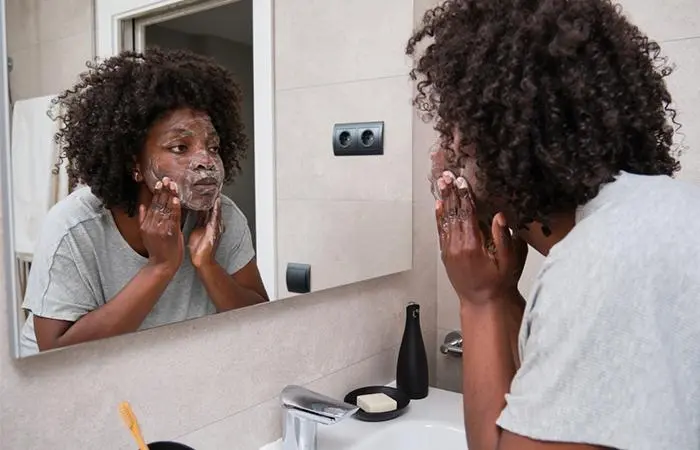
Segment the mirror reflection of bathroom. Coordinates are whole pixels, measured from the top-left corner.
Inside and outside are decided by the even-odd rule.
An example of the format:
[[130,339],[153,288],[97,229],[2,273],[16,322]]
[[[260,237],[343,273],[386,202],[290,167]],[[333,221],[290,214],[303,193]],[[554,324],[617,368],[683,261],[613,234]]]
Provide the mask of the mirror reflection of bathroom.
[[[8,116],[9,140],[2,149],[3,215],[12,224],[2,236],[8,273],[6,287],[12,327],[9,331],[14,356],[21,358],[48,351],[242,309],[408,271],[412,268],[411,85],[406,83],[407,61],[398,49],[401,33],[376,56],[392,64],[367,67],[354,78],[374,81],[357,84],[322,55],[306,55],[300,67],[295,39],[305,39],[298,26],[273,20],[284,6],[301,16],[306,9],[263,0],[0,0],[6,20],[7,77],[10,101],[0,111]],[[382,124],[381,150],[338,158],[330,141],[337,124]],[[353,54],[357,44],[343,40],[332,51]],[[374,92],[383,92],[381,101],[366,102]],[[151,246],[154,235],[160,239],[159,250]],[[181,207],[173,209],[175,196]]]
[[[46,12],[54,2],[12,2],[9,17],[10,88],[12,125],[10,157],[13,175],[15,286],[19,353],[25,357],[43,351],[264,303],[276,295],[268,295],[257,261],[252,19],[252,0],[173,3],[121,21],[122,51],[134,51],[134,56],[106,55],[85,66],[95,53],[90,10],[73,3],[76,35],[70,36],[70,27],[56,29]],[[71,53],[70,60],[48,61],[45,57],[52,49],[48,37],[73,48],[54,49],[56,56]],[[63,70],[54,78],[51,62],[60,64]],[[169,240],[158,230],[168,226]],[[88,29],[80,29],[81,18]],[[149,83],[145,90],[137,87]]]

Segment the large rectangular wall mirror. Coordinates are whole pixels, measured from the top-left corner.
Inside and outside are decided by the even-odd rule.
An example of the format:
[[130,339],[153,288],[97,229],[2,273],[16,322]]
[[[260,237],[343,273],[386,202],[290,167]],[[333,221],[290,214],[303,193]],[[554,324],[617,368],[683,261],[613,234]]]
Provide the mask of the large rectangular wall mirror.
[[409,66],[399,45],[370,58],[384,63],[345,70],[337,64],[355,43],[341,38],[328,55],[307,55],[304,51],[305,30],[294,29],[293,20],[274,21],[284,7],[271,0],[0,0],[4,13],[1,81],[2,181],[3,253],[14,355],[24,357],[87,342],[333,288],[412,269],[412,86],[407,77]]

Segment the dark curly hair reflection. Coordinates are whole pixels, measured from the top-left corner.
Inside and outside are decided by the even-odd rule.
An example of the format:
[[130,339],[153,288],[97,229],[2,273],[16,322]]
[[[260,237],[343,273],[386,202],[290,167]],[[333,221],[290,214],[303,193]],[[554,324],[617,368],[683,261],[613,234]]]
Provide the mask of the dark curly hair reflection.
[[152,124],[167,112],[184,107],[205,112],[209,115],[220,138],[220,152],[228,182],[240,169],[240,162],[245,155],[247,143],[240,111],[241,91],[229,72],[209,58],[180,50],[149,49],[142,54],[128,51],[100,62],[88,63],[89,70],[81,75],[79,83],[54,99],[51,115],[63,124],[55,139],[62,149],[61,160],[67,159],[68,174],[71,179],[86,184],[107,208],[122,207],[132,216],[137,207],[138,184],[131,178],[134,163],[144,146],[147,134]]
[[414,103],[435,125],[452,168],[463,167],[463,155],[451,150],[454,130],[460,130],[463,144],[473,144],[484,188],[490,198],[506,199],[521,226],[535,220],[545,223],[551,214],[571,211],[596,196],[600,188],[622,170],[638,174],[674,174],[680,167],[672,152],[675,116],[664,78],[671,73],[657,45],[624,18],[619,7],[606,0],[450,0],[426,13],[421,26],[409,40],[407,54],[413,56],[420,42],[432,40],[417,61],[412,76],[419,88]]

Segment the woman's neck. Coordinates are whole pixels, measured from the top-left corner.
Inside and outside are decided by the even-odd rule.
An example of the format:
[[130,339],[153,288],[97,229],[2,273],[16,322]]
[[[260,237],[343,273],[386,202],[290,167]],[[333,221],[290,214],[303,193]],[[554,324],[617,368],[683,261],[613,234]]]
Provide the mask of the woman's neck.
[[537,222],[528,223],[527,229],[523,229],[519,231],[519,235],[532,247],[544,256],[548,255],[552,247],[565,238],[575,225],[575,213],[558,214],[551,217],[547,226],[549,233],[545,235],[543,223]]

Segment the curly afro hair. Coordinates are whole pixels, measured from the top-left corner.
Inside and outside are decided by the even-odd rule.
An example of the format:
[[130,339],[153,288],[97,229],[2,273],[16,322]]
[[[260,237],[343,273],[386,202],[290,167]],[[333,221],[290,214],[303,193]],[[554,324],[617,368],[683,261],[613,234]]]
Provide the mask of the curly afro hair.
[[240,112],[241,90],[230,73],[211,59],[183,50],[154,49],[146,50],[143,54],[128,51],[100,62],[89,62],[87,72],[81,74],[77,84],[54,99],[51,115],[62,124],[55,138],[62,150],[59,165],[66,158],[68,175],[73,181],[86,184],[107,208],[122,207],[131,215],[136,212],[139,186],[131,177],[135,162],[144,147],[147,134],[153,123],[165,114],[173,110],[185,107],[208,113],[220,138],[220,153],[228,182],[240,169],[240,162],[245,156],[247,141]]
[[450,168],[458,170],[464,166],[465,153],[453,149],[453,131],[461,132],[462,145],[474,145],[479,178],[489,199],[503,199],[511,209],[521,227],[535,220],[546,224],[552,214],[571,211],[595,197],[603,184],[613,181],[618,172],[673,175],[680,167],[672,152],[676,111],[670,108],[671,97],[664,80],[671,72],[657,45],[626,20],[619,7],[607,0],[449,0],[425,14],[422,24],[409,40],[406,51],[409,56],[416,56],[419,44],[428,40],[410,75],[418,82],[414,104],[427,120],[433,120]]

